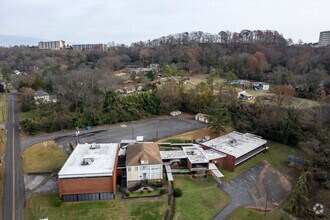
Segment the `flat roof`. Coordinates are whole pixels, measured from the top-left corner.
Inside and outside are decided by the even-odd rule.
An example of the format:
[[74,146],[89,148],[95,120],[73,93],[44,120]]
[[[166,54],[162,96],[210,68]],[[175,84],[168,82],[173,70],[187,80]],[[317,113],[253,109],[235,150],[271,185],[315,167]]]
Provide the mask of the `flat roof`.
[[207,149],[203,151],[205,152],[204,153],[206,157],[210,160],[218,159],[221,158],[226,157],[226,154],[222,153],[212,149]]
[[208,163],[209,161],[209,160],[204,154],[204,150],[197,145],[198,146],[187,147],[183,147],[183,150],[187,157],[191,163]]
[[160,153],[162,160],[171,159],[182,159],[187,158],[187,157],[183,150],[172,150],[170,151],[160,151]]
[[165,165],[165,168],[168,179],[168,181],[173,181],[173,178],[172,171],[169,165]]
[[[75,149],[65,163],[58,174],[59,178],[70,178],[89,177],[108,176],[112,176],[115,165],[117,155],[118,143],[95,144],[91,144],[85,143],[87,144],[78,144]],[[85,158],[94,158],[88,161],[93,161],[88,165],[82,165],[82,163]]]
[[[187,158],[193,163],[199,163],[201,160],[203,164],[204,162],[212,160],[221,158],[226,157],[226,154],[217,151],[212,149],[209,149],[205,150],[198,145],[194,144],[190,147],[182,147],[183,150],[160,151],[160,153],[162,160],[166,160],[173,159],[171,160],[178,159],[183,159]],[[186,154],[192,151],[195,151],[193,155]]]
[[245,133],[245,134],[238,132],[235,131],[230,133],[211,140],[203,143],[202,144],[215,150],[220,151],[226,154],[234,156],[236,158],[238,158],[267,143],[267,140],[263,139],[259,136],[254,135],[249,133]]
[[214,163],[209,163],[209,169],[216,177],[221,178],[225,176],[219,171],[219,170]]

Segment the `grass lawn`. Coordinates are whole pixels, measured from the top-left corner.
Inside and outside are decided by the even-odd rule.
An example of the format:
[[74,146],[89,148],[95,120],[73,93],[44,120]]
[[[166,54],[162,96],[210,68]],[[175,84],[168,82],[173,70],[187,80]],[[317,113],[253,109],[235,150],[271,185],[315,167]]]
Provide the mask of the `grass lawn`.
[[175,199],[175,212],[174,219],[208,219],[212,218],[215,214],[225,207],[225,206],[230,200],[229,196],[216,187],[216,183],[210,176],[205,179],[194,179],[190,176],[184,175],[186,176],[174,175],[174,187],[179,187],[182,191],[182,197]]
[[42,142],[34,145],[28,148],[24,151],[22,155],[23,161],[23,169],[24,173],[41,172],[53,171],[59,168],[63,165],[67,158],[67,156],[63,151],[62,149],[57,147],[55,143],[53,141],[50,141],[46,142]]
[[[185,88],[187,89],[191,89],[196,87],[196,85],[202,82],[207,83],[207,78],[208,74],[196,74],[198,75],[189,76],[190,79],[186,85],[185,83]],[[224,85],[226,80],[224,78],[216,77],[215,76],[214,83],[214,90],[218,91],[219,90],[218,86]]]
[[321,104],[320,102],[313,100],[306,99],[294,97],[294,102],[295,106],[299,107],[300,108],[311,108],[320,106]]
[[2,208],[3,198],[3,188],[4,190],[3,182],[4,178],[5,164],[3,161],[0,166],[0,215],[2,218],[2,212],[3,206]]
[[0,123],[6,123],[8,116],[7,118],[8,110],[8,98],[7,94],[1,94],[0,97]]
[[262,90],[260,91],[256,91],[252,89],[241,89],[244,90],[248,93],[254,96],[254,97],[263,96],[272,96],[276,94],[269,92],[271,91],[266,91]]
[[3,156],[5,153],[6,144],[7,136],[7,131],[6,129],[2,129],[1,127],[0,132],[0,156]]
[[138,219],[153,220],[164,219],[167,208],[168,197],[164,196],[158,199],[142,200],[129,200],[121,201],[119,194],[115,200],[92,202],[84,202],[64,204],[59,207],[54,207],[54,201],[56,201],[57,195],[38,195],[40,196],[35,196],[27,200],[25,212],[25,219],[31,220],[40,219],[41,215],[47,216],[50,219],[59,219],[63,220],[68,219],[91,219],[95,220],[114,219]]
[[233,212],[230,215],[227,219],[230,220],[243,220],[241,219],[248,220],[288,220],[291,219],[281,213],[276,209],[266,213],[266,217],[264,212],[242,207],[237,209]]
[[20,118],[20,120],[28,119],[29,118],[33,118],[34,117],[36,113],[35,110],[31,110],[31,111],[24,112],[20,112],[19,114]]
[[[5,165],[4,161],[1,161],[0,166],[0,216],[2,216],[2,211],[3,193],[3,183],[4,177]],[[7,130],[5,129],[0,129],[0,156],[4,156],[5,154],[6,143],[7,137]]]
[[166,138],[158,140],[157,142],[166,142],[171,139],[188,140],[194,140],[199,138],[203,138],[206,136],[211,136],[209,137],[214,138],[220,135],[216,134],[213,132],[208,128],[200,128],[202,129],[195,130],[188,132],[176,135]]
[[250,168],[257,163],[261,161],[266,160],[271,164],[273,168],[277,169],[280,171],[286,171],[288,168],[287,163],[287,159],[288,155],[296,155],[300,156],[298,150],[292,147],[290,147],[286,145],[271,141],[268,141],[268,144],[267,144],[269,148],[268,152],[258,154],[258,155],[248,160],[248,161],[237,167],[236,167],[234,172],[229,171],[225,169],[221,169],[221,171],[224,175],[223,182],[227,182]]

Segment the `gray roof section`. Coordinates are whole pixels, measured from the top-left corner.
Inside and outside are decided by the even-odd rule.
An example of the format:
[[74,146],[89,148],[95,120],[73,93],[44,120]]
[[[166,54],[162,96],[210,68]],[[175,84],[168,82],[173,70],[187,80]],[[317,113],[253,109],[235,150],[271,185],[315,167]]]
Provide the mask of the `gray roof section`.
[[34,91],[34,96],[47,96],[50,95],[46,92],[39,90],[35,92]]

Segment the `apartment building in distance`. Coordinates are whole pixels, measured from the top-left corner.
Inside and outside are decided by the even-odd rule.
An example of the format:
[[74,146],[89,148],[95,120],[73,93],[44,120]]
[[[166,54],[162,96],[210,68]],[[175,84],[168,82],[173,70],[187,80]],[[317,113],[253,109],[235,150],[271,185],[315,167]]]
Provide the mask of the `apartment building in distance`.
[[39,49],[44,49],[55,50],[59,50],[65,48],[66,48],[66,44],[64,40],[60,40],[58,41],[40,41],[38,44]]
[[81,51],[87,51],[96,50],[105,52],[108,49],[107,44],[75,44],[77,45],[72,45],[72,47],[74,50]]
[[330,31],[322,31],[324,32],[320,32],[320,34],[318,46],[326,46],[330,45]]
[[92,144],[85,143],[87,144],[78,144],[58,174],[58,183],[60,196],[64,202],[86,201],[91,200],[109,200],[115,198],[117,171],[117,163],[119,148],[118,143]]

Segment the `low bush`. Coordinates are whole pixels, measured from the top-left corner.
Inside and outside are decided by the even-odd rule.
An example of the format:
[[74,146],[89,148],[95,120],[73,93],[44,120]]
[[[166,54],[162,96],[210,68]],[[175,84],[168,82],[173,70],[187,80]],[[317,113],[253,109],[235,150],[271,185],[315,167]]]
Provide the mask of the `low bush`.
[[175,139],[167,139],[166,142],[177,143],[193,143],[193,140],[189,139],[184,139],[176,138],[178,139],[173,138]]
[[164,186],[164,182],[162,181],[158,182],[154,182],[150,183],[150,186],[154,187],[159,188]]
[[173,192],[174,197],[181,197],[182,195],[182,190],[179,188],[175,188]]
[[54,202],[54,206],[56,207],[60,207],[63,203],[63,201],[62,200],[58,198],[58,200],[57,198]]

